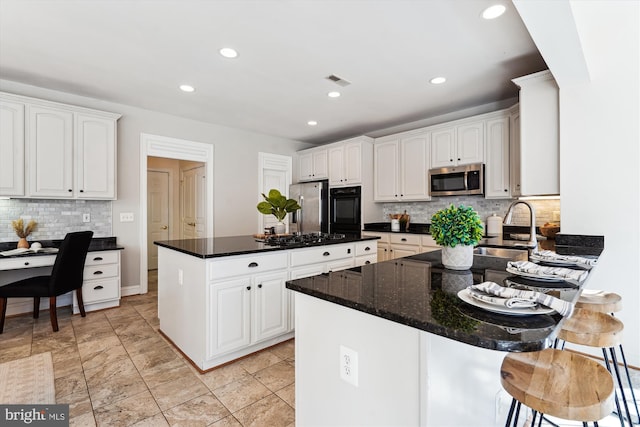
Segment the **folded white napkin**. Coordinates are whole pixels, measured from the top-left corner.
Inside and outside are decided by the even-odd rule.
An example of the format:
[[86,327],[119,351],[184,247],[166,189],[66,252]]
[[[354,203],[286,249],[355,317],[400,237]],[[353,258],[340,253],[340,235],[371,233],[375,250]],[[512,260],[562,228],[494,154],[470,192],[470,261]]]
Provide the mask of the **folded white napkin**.
[[545,306],[553,309],[563,316],[567,317],[571,315],[573,311],[574,305],[571,303],[540,292],[529,291],[503,287],[493,282],[484,282],[479,284],[470,286],[470,290],[475,290],[504,298],[518,298],[533,301]]
[[528,261],[509,261],[507,266],[517,270],[521,272],[535,275],[556,277],[558,278],[575,280],[579,282],[583,281],[587,277],[588,272],[584,270],[577,270],[561,267],[542,266]]
[[533,254],[537,256],[543,260],[554,261],[564,261],[591,266],[596,265],[597,259],[571,255],[560,255],[553,251],[547,250],[540,251],[534,251]]
[[515,297],[509,298],[504,298],[481,292],[476,289],[470,288],[468,290],[471,297],[476,299],[490,304],[495,305],[503,306],[509,308],[529,308],[537,306],[537,302],[529,299]]

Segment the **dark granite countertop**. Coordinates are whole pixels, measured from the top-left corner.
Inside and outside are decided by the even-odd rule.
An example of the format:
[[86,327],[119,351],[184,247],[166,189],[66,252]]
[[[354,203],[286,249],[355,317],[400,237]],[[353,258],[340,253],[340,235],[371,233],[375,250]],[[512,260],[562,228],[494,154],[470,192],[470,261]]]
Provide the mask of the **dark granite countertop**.
[[[543,282],[529,280],[506,272],[507,258],[474,255],[474,262],[471,270],[459,271],[445,269],[441,263],[441,250],[398,259],[286,282],[288,288],[327,301],[475,346],[500,351],[536,351],[548,347],[556,335],[559,326],[563,318],[556,313],[524,316],[514,316],[490,312],[464,302],[457,297],[457,293],[471,284],[491,281],[501,284],[506,279],[533,289],[547,288],[550,294],[567,301],[575,302],[589,277],[578,286],[569,282]],[[604,239],[589,240],[590,236],[569,236],[559,242],[586,243],[591,246],[590,255],[599,256],[603,249],[596,242]],[[581,250],[572,252],[578,254]]]
[[375,240],[376,238],[365,237],[359,238],[352,238],[348,237],[343,239],[326,241],[319,243],[307,243],[293,246],[270,246],[258,240],[254,237],[250,235],[244,236],[235,236],[211,238],[187,239],[178,240],[160,241],[153,242],[155,245],[167,248],[199,258],[209,258],[268,252],[306,247],[331,245],[369,240]]
[[[107,251],[116,250],[124,250],[124,247],[120,246],[116,243],[116,237],[93,237],[89,247],[89,252]],[[38,240],[29,241],[30,245],[36,241],[41,243],[43,248],[59,248],[62,242],[62,239],[50,240]],[[53,255],[51,254],[53,253],[42,252],[38,253],[31,253],[9,256],[0,256],[0,259],[6,259],[16,257]],[[15,242],[0,242],[0,252],[16,249],[17,245],[17,241]]]

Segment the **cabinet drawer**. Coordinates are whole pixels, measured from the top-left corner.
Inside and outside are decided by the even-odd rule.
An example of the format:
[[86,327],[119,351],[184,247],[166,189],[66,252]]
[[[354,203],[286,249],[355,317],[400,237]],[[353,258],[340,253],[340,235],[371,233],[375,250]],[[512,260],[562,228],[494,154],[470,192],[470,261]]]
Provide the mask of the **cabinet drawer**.
[[314,248],[291,250],[291,266],[293,267],[308,264],[327,262],[340,259],[352,257],[354,254],[354,244],[344,244],[340,245],[328,245]]
[[431,235],[425,235],[421,236],[421,245],[424,246],[438,247],[439,246],[435,241]]
[[115,277],[119,276],[119,271],[118,264],[109,264],[105,265],[97,265],[86,267],[84,268],[83,275],[84,280],[88,280],[106,278]]
[[107,279],[86,280],[83,284],[82,291],[83,301],[85,306],[91,303],[107,300],[118,299],[119,295],[120,287],[118,278],[111,278]]
[[52,266],[55,261],[55,255],[49,255],[45,256],[23,256],[18,258],[4,259],[0,259],[0,271],[5,270],[21,269],[37,267]]
[[355,256],[359,256],[371,254],[376,252],[377,246],[377,241],[375,240],[370,240],[372,241],[360,242],[355,244]]
[[272,254],[229,257],[225,257],[218,261],[210,261],[208,266],[209,276],[212,279],[217,279],[223,277],[228,277],[258,273],[266,271],[281,269],[286,269],[288,265],[288,258],[286,252],[282,251],[281,252]]
[[379,232],[372,232],[366,231],[368,232],[363,232],[360,234],[364,237],[379,237],[379,238],[378,242],[387,243],[389,242],[389,234],[391,233]]
[[118,251],[100,251],[98,252],[89,252],[86,257],[85,266],[106,264],[117,263],[119,260],[119,255]]
[[368,255],[356,257],[355,261],[355,265],[358,266],[373,264],[377,262],[377,254],[370,254],[372,255]]
[[415,234],[410,234],[403,233],[399,234],[391,234],[390,239],[391,244],[413,245],[420,246],[420,236]]

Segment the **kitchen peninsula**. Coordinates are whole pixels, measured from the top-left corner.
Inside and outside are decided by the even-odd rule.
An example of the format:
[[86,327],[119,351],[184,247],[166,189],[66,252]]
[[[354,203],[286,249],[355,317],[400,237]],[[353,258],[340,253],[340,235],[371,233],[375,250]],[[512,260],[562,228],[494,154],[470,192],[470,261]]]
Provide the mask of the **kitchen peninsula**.
[[286,281],[373,263],[377,258],[375,238],[350,238],[343,235],[309,234],[286,239],[257,239],[252,236],[241,236],[164,241],[154,242],[158,247],[158,311],[161,332],[202,372],[230,361],[292,338],[294,327],[293,293],[285,288]]
[[[354,425],[455,426],[503,426],[511,399],[500,386],[500,365],[507,351],[535,351],[547,347],[554,339],[563,318],[556,313],[514,316],[488,311],[463,301],[456,294],[472,284],[490,281],[502,284],[509,279],[520,287],[548,288],[553,296],[574,303],[590,277],[580,282],[535,282],[505,271],[510,259],[490,255],[491,251],[475,254],[473,267],[465,272],[443,269],[439,250],[337,272],[287,282],[287,287],[295,292],[296,318],[296,421],[301,425],[319,426]],[[554,248],[557,254],[599,256],[603,247],[603,237],[559,235]],[[508,246],[509,241],[486,241],[487,246]],[[521,252],[526,260],[529,254],[526,250],[516,251]]]

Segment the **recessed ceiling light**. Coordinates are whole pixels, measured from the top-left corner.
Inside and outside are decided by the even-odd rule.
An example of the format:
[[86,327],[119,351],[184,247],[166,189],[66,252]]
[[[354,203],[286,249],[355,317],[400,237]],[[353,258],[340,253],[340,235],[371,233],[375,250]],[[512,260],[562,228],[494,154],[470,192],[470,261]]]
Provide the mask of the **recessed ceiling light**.
[[306,123],[310,126],[315,126],[319,123],[318,122],[314,120],[311,120]]
[[329,98],[336,98],[341,96],[341,93],[336,91],[332,91],[327,94]]
[[236,58],[238,55],[237,51],[231,48],[221,48],[219,52],[223,57],[228,58]]
[[187,92],[194,92],[195,90],[195,88],[189,85],[180,85],[179,87],[182,91]]
[[430,83],[437,85],[446,82],[446,78],[444,77],[435,77],[430,80]]
[[506,7],[504,5],[500,4],[496,4],[485,9],[482,13],[482,17],[487,20],[494,19],[500,16],[506,11]]

